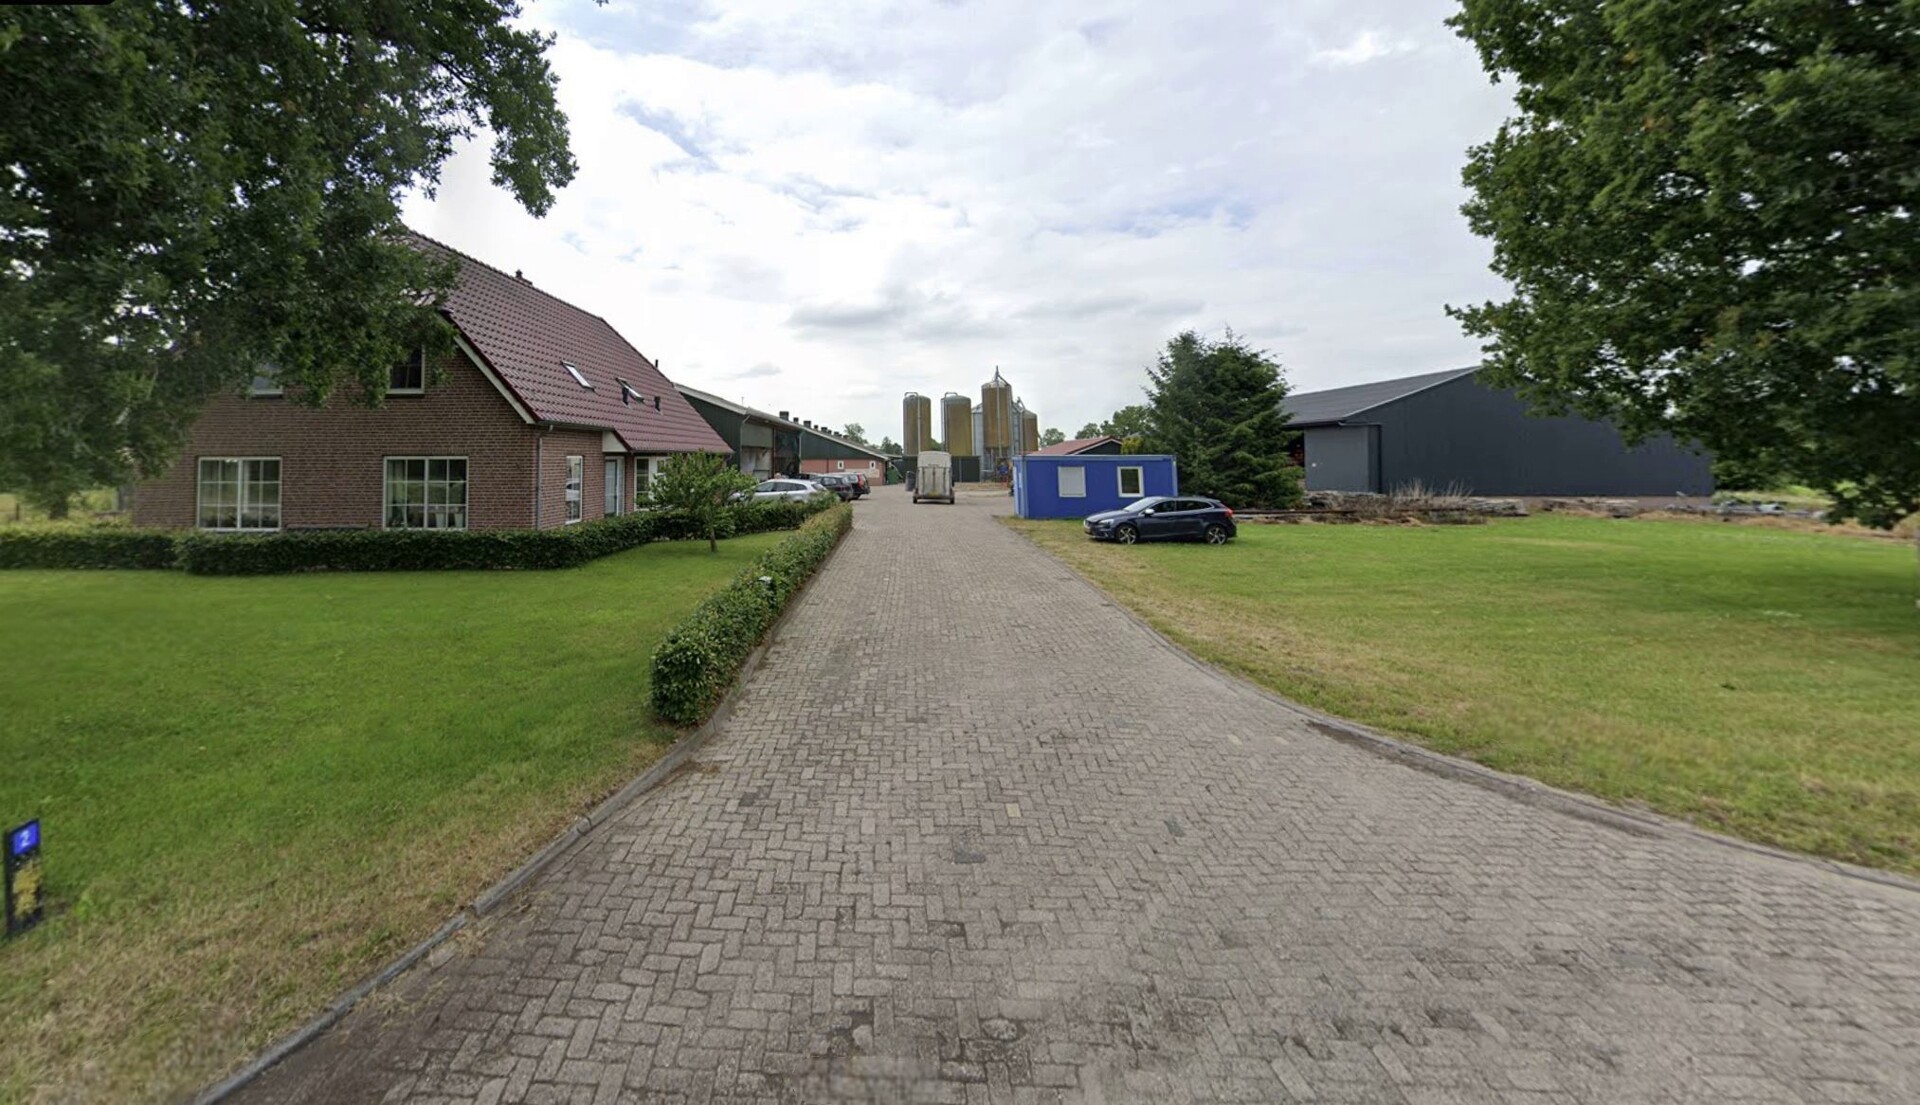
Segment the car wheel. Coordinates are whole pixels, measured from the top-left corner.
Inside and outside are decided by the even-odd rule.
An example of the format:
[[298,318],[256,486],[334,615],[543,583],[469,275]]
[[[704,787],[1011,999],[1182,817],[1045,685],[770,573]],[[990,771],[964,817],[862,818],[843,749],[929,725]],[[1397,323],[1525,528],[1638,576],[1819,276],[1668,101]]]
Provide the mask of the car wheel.
[[1115,530],[1114,540],[1123,545],[1133,545],[1138,539],[1138,532],[1137,527],[1130,525],[1122,525]]
[[1204,530],[1204,540],[1211,545],[1224,545],[1228,540],[1228,535],[1224,526],[1217,524],[1211,524]]

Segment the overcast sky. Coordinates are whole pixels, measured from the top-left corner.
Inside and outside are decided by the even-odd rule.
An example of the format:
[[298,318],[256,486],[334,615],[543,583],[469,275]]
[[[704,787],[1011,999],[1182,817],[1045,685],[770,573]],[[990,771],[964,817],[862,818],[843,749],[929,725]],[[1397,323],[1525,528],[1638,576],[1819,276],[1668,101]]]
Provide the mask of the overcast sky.
[[1453,6],[1438,0],[1296,0],[1292,3],[806,0],[556,0],[530,4],[526,21],[559,36],[552,53],[580,172],[545,219],[533,219],[489,183],[484,148],[464,151],[448,167],[437,197],[407,203],[410,224],[604,317],[675,380],[769,409],[900,438],[902,392],[977,394],[997,365],[1043,422],[1069,433],[1140,397],[1145,367],[1173,333],[1233,329],[1276,355],[1296,391],[1471,364],[1477,352],[1442,307],[1500,295],[1485,245],[1465,230],[1459,172],[1466,147],[1491,135],[1509,104],[1442,22]]

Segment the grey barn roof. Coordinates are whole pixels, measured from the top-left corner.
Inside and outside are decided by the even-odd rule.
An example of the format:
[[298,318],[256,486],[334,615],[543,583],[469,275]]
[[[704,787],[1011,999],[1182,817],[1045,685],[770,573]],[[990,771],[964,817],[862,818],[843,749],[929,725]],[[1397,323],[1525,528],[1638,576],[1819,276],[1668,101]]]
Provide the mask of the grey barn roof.
[[1371,409],[1478,371],[1478,366],[1474,366],[1288,396],[1282,401],[1282,408],[1291,416],[1290,427],[1336,423]]
[[822,426],[809,427],[801,422],[756,409],[709,392],[676,383],[675,387],[682,395],[696,399],[739,415],[746,416],[796,432],[812,435],[883,460],[891,459],[876,449],[861,445]]

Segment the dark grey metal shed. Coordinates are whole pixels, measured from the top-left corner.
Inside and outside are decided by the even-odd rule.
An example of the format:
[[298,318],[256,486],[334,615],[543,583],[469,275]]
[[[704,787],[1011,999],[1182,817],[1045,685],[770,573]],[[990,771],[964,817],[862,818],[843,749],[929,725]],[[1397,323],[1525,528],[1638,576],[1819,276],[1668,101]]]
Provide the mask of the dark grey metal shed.
[[1477,366],[1290,396],[1282,403],[1291,429],[1301,431],[1295,457],[1305,468],[1307,490],[1383,492],[1418,483],[1437,490],[1456,485],[1478,495],[1699,496],[1713,491],[1711,457],[1663,435],[1630,446],[1612,423],[1575,416],[1537,416],[1514,391],[1481,383]]

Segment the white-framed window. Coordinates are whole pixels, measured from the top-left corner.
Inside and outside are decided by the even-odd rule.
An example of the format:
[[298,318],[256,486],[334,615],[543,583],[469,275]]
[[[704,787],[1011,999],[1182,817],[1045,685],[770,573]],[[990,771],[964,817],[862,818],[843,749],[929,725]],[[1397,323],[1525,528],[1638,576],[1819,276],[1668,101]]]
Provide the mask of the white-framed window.
[[425,387],[425,375],[424,350],[416,349],[407,358],[391,367],[389,373],[388,395],[412,395],[423,394]]
[[609,517],[623,514],[624,500],[622,489],[624,481],[622,477],[625,461],[623,457],[613,456],[604,459],[604,514]]
[[838,460],[836,463],[836,471],[845,471],[845,460]]
[[468,463],[465,457],[415,457],[385,457],[384,525],[391,528],[466,529],[468,524]]
[[1058,494],[1063,498],[1086,498],[1086,469],[1082,466],[1062,466],[1057,469],[1058,475]]
[[569,524],[579,522],[582,518],[583,507],[584,457],[577,455],[566,456],[567,473],[564,496],[565,508],[565,521]]
[[274,531],[281,527],[280,457],[201,457],[197,466],[197,526],[203,529],[225,531]]
[[593,386],[574,363],[562,361],[562,366],[580,387],[592,390]]
[[634,501],[636,506],[644,506],[652,502],[652,484],[657,475],[660,458],[654,457],[634,457]]
[[1140,497],[1144,496],[1143,487],[1143,468],[1138,466],[1123,466],[1118,469],[1118,480],[1119,494],[1124,497]]
[[284,394],[283,386],[280,380],[280,367],[273,362],[263,361],[257,366],[256,373],[250,384],[249,394],[254,397],[278,397]]

